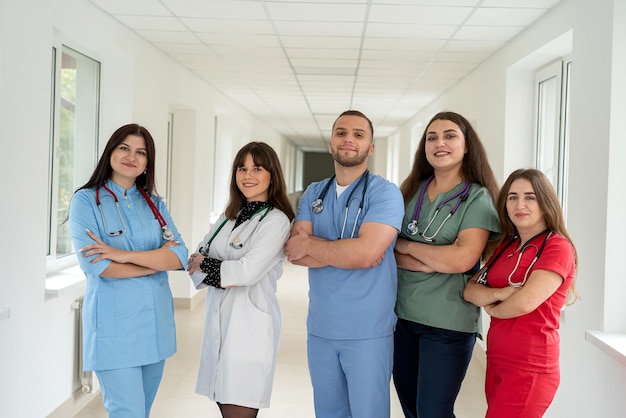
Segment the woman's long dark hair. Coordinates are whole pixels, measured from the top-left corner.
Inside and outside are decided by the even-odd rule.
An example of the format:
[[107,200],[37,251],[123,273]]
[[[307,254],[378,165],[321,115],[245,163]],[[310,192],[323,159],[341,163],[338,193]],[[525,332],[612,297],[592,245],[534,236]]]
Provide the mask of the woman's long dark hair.
[[433,175],[434,169],[428,161],[426,157],[425,146],[426,139],[429,127],[435,120],[447,120],[456,124],[464,135],[467,152],[463,157],[462,170],[463,178],[472,182],[484,186],[489,192],[494,202],[496,201],[498,190],[498,185],[494,174],[489,164],[485,149],[476,132],[466,118],[459,114],[447,111],[449,112],[441,112],[432,117],[423,133],[414,158],[414,162],[409,176],[401,183],[400,189],[403,195],[406,204],[417,191],[420,181],[424,180]]
[[130,135],[136,135],[144,138],[147,155],[147,165],[145,174],[143,173],[136,178],[136,185],[144,189],[149,194],[156,193],[154,185],[155,156],[155,148],[153,138],[147,129],[137,124],[127,124],[117,129],[112,135],[108,141],[95,169],[87,183],[77,189],[77,191],[83,189],[92,187],[97,188],[102,187],[112,175],[112,168],[110,163],[111,155],[116,148]]
[[[575,246],[566,228],[563,214],[559,199],[551,183],[544,173],[536,169],[518,169],[511,173],[504,183],[500,191],[497,201],[496,206],[501,226],[501,241],[507,241],[518,235],[518,231],[508,215],[506,205],[510,189],[513,182],[519,179],[525,179],[531,184],[537,200],[537,203],[542,211],[547,228],[559,235],[563,236],[574,248],[575,260],[576,267],[578,264],[578,260]],[[574,281],[573,281],[568,294],[568,300],[570,304],[577,300],[578,296]]]
[[246,200],[246,198],[237,186],[236,175],[238,168],[244,166],[247,155],[251,155],[255,165],[259,167],[262,167],[270,173],[270,183],[268,191],[268,202],[274,207],[279,209],[288,217],[291,222],[295,217],[295,213],[287,195],[286,186],[279,158],[273,148],[264,142],[250,142],[240,149],[234,159],[231,172],[230,191],[230,196],[229,201],[225,210],[225,215],[230,219],[236,219],[242,205]]

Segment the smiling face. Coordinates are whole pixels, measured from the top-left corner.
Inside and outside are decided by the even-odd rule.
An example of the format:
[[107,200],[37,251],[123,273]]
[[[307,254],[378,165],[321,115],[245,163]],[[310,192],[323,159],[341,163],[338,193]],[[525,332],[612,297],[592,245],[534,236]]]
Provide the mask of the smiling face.
[[245,197],[247,201],[268,201],[269,189],[271,178],[270,172],[260,166],[255,165],[253,158],[250,154],[247,154],[243,165],[239,166],[236,171],[236,180],[237,186],[241,192]]
[[546,225],[544,213],[539,204],[531,182],[523,178],[519,178],[512,183],[507,195],[506,206],[508,216],[521,235],[532,236],[546,229]]
[[464,156],[467,151],[465,136],[457,124],[451,121],[443,119],[439,119],[433,121],[428,127],[426,135],[425,148],[426,158],[435,171],[442,170],[456,170],[461,171]]
[[110,163],[112,169],[111,180],[117,184],[125,188],[130,188],[135,182],[136,178],[146,170],[148,162],[148,157],[144,137],[137,135],[129,135],[111,152]]
[[358,166],[366,162],[367,158],[372,154],[374,147],[372,140],[372,134],[367,120],[363,117],[352,115],[344,115],[337,119],[334,125],[329,147],[329,151],[335,161],[340,165],[346,167],[351,167]]

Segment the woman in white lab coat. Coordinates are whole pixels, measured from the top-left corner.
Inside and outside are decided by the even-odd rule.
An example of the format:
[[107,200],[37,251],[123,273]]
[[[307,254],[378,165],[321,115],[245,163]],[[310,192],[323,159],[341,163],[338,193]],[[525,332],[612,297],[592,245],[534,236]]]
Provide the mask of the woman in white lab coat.
[[280,310],[276,294],[278,280],[282,274],[282,264],[284,260],[283,246],[289,235],[291,221],[295,215],[287,196],[285,183],[279,159],[271,146],[261,142],[250,142],[239,151],[233,162],[230,186],[230,199],[226,209],[199,245],[197,251],[189,257],[188,270],[196,288],[207,287],[206,314],[196,392],[215,400],[224,418],[256,418],[259,408],[267,408],[269,404],[278,350],[281,324]]

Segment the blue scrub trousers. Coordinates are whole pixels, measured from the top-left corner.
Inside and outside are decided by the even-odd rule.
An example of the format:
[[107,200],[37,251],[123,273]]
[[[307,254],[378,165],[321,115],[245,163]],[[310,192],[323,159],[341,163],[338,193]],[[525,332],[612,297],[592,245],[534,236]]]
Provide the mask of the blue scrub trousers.
[[330,340],[308,334],[307,346],[309,370],[313,387],[316,418],[388,418],[390,414],[390,387],[393,353],[393,336],[360,340]]
[[143,366],[99,371],[96,374],[100,384],[103,397],[103,402],[110,418],[148,418],[163,374],[165,360],[160,362]]
[[393,375],[394,383],[404,414],[406,418],[454,418],[454,404],[471,359],[476,337],[476,333],[466,333],[427,326],[399,318],[394,336],[394,358]]

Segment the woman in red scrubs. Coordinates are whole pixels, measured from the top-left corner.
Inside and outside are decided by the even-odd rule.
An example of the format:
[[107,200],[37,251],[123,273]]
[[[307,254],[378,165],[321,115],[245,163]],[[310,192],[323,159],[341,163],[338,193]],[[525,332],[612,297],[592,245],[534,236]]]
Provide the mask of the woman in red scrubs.
[[492,318],[487,337],[487,362],[485,388],[488,407],[486,418],[515,417],[534,418],[542,417],[552,401],[560,382],[559,357],[560,353],[558,332],[561,310],[568,300],[576,299],[574,280],[577,262],[576,251],[567,231],[558,198],[547,177],[540,171],[533,169],[521,169],[513,172],[502,187],[496,204],[502,228],[502,241],[485,267],[468,282],[464,295],[466,300],[483,307]]

